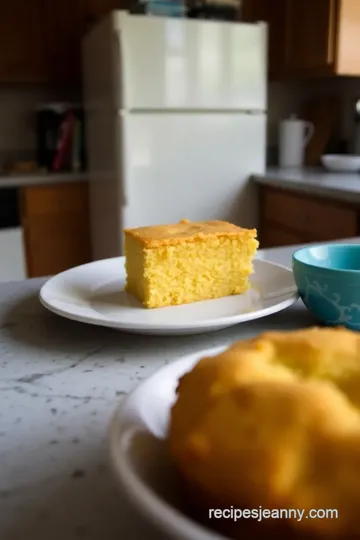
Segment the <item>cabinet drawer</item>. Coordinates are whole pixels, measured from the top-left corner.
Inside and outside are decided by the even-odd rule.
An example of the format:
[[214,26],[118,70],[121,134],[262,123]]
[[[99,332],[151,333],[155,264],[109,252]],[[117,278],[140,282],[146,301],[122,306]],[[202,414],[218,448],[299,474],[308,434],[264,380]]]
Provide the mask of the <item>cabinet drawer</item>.
[[88,215],[88,187],[86,183],[80,182],[68,183],[55,185],[27,187],[22,189],[22,207],[23,215],[28,218],[33,216],[78,213],[80,220],[84,214]]
[[274,222],[289,228],[300,233],[304,233],[317,241],[334,239],[344,237],[356,236],[357,232],[357,211],[350,207],[342,206],[327,200],[313,198],[280,190],[264,189],[264,220]]
[[80,222],[76,224],[64,220],[56,223],[49,221],[47,223],[36,220],[24,228],[25,243],[27,249],[28,277],[35,277],[53,275],[79,265],[90,262],[91,258],[90,254],[89,233],[87,225]]

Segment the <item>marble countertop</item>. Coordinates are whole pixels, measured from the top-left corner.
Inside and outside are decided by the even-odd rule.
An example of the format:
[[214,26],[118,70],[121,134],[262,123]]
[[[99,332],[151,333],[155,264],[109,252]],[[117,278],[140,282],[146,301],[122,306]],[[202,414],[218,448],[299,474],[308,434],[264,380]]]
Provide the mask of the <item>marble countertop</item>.
[[332,173],[320,168],[291,169],[269,168],[264,175],[254,175],[253,179],[256,183],[310,194],[316,196],[320,196],[333,199],[351,202],[360,202],[360,174],[352,173]]
[[43,173],[34,173],[32,174],[18,174],[0,175],[0,188],[17,187],[63,183],[81,181],[87,181],[88,177],[87,173],[58,173],[60,174],[53,173],[49,174]]
[[[192,352],[233,342],[271,328],[288,329],[309,326],[316,323],[300,301],[284,311],[273,316],[217,332],[196,336],[167,337],[130,335],[106,328],[94,327],[64,319],[46,311],[39,302],[38,294],[44,279],[35,279],[22,282],[0,284],[0,540],[79,540],[130,540],[137,539],[159,540],[163,537],[135,511],[115,484],[109,469],[107,449],[107,430],[112,413],[119,402],[132,388],[164,365]],[[293,247],[259,251],[259,257],[290,266]]]

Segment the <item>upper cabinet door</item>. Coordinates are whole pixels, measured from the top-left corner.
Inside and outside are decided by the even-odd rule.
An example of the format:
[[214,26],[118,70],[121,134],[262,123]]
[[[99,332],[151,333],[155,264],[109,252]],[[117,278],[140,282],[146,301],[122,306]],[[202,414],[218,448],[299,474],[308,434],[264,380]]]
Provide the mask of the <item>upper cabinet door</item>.
[[310,76],[321,77],[329,74],[347,76],[360,76],[360,48],[357,44],[360,33],[360,0],[243,0],[241,15],[244,20],[252,22],[262,20],[269,23],[269,65],[270,76],[277,78],[285,78],[289,76]]
[[0,82],[43,82],[46,78],[46,47],[44,47],[44,27],[42,19],[43,5],[43,0],[9,0],[1,3],[0,30]]
[[287,0],[286,43],[287,66],[290,72],[310,71],[315,70],[325,72],[333,67],[335,62],[336,24],[336,0]]
[[81,38],[85,29],[84,4],[87,0],[64,0],[53,2],[48,0],[46,3],[45,12],[43,16],[46,27],[46,45],[48,61],[48,76],[50,80],[62,83],[67,83],[80,82],[81,76]]
[[341,0],[339,5],[338,26],[337,48],[336,73],[345,76],[360,76],[360,48],[358,44],[360,32],[360,0]]
[[124,96],[123,107],[129,109],[177,109],[264,110],[266,106],[266,63],[267,29],[265,24],[237,24],[208,21],[170,19],[163,17],[129,16],[122,14],[119,18],[119,64],[123,67],[121,75],[122,92]]

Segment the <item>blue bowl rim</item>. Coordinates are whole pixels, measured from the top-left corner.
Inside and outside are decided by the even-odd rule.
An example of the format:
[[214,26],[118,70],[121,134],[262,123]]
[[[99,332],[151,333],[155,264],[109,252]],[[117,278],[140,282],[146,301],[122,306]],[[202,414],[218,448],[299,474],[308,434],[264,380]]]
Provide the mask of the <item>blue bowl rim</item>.
[[312,244],[299,248],[293,252],[292,256],[292,260],[309,268],[318,269],[329,273],[360,274],[360,269],[340,269],[331,268],[309,263],[299,260],[297,256],[299,253],[310,249],[322,247],[339,248],[345,248],[356,249],[360,251],[360,243],[353,244],[345,243],[321,243],[317,244]]

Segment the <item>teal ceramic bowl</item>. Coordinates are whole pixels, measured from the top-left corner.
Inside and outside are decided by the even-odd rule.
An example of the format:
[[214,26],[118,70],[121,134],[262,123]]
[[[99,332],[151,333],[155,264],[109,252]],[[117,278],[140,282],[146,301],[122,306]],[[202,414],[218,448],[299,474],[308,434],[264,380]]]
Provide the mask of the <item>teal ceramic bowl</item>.
[[315,317],[327,325],[336,326],[340,325],[355,330],[360,330],[360,244],[325,244],[321,245],[305,247],[294,252],[292,259],[293,275],[301,298],[305,305]]

